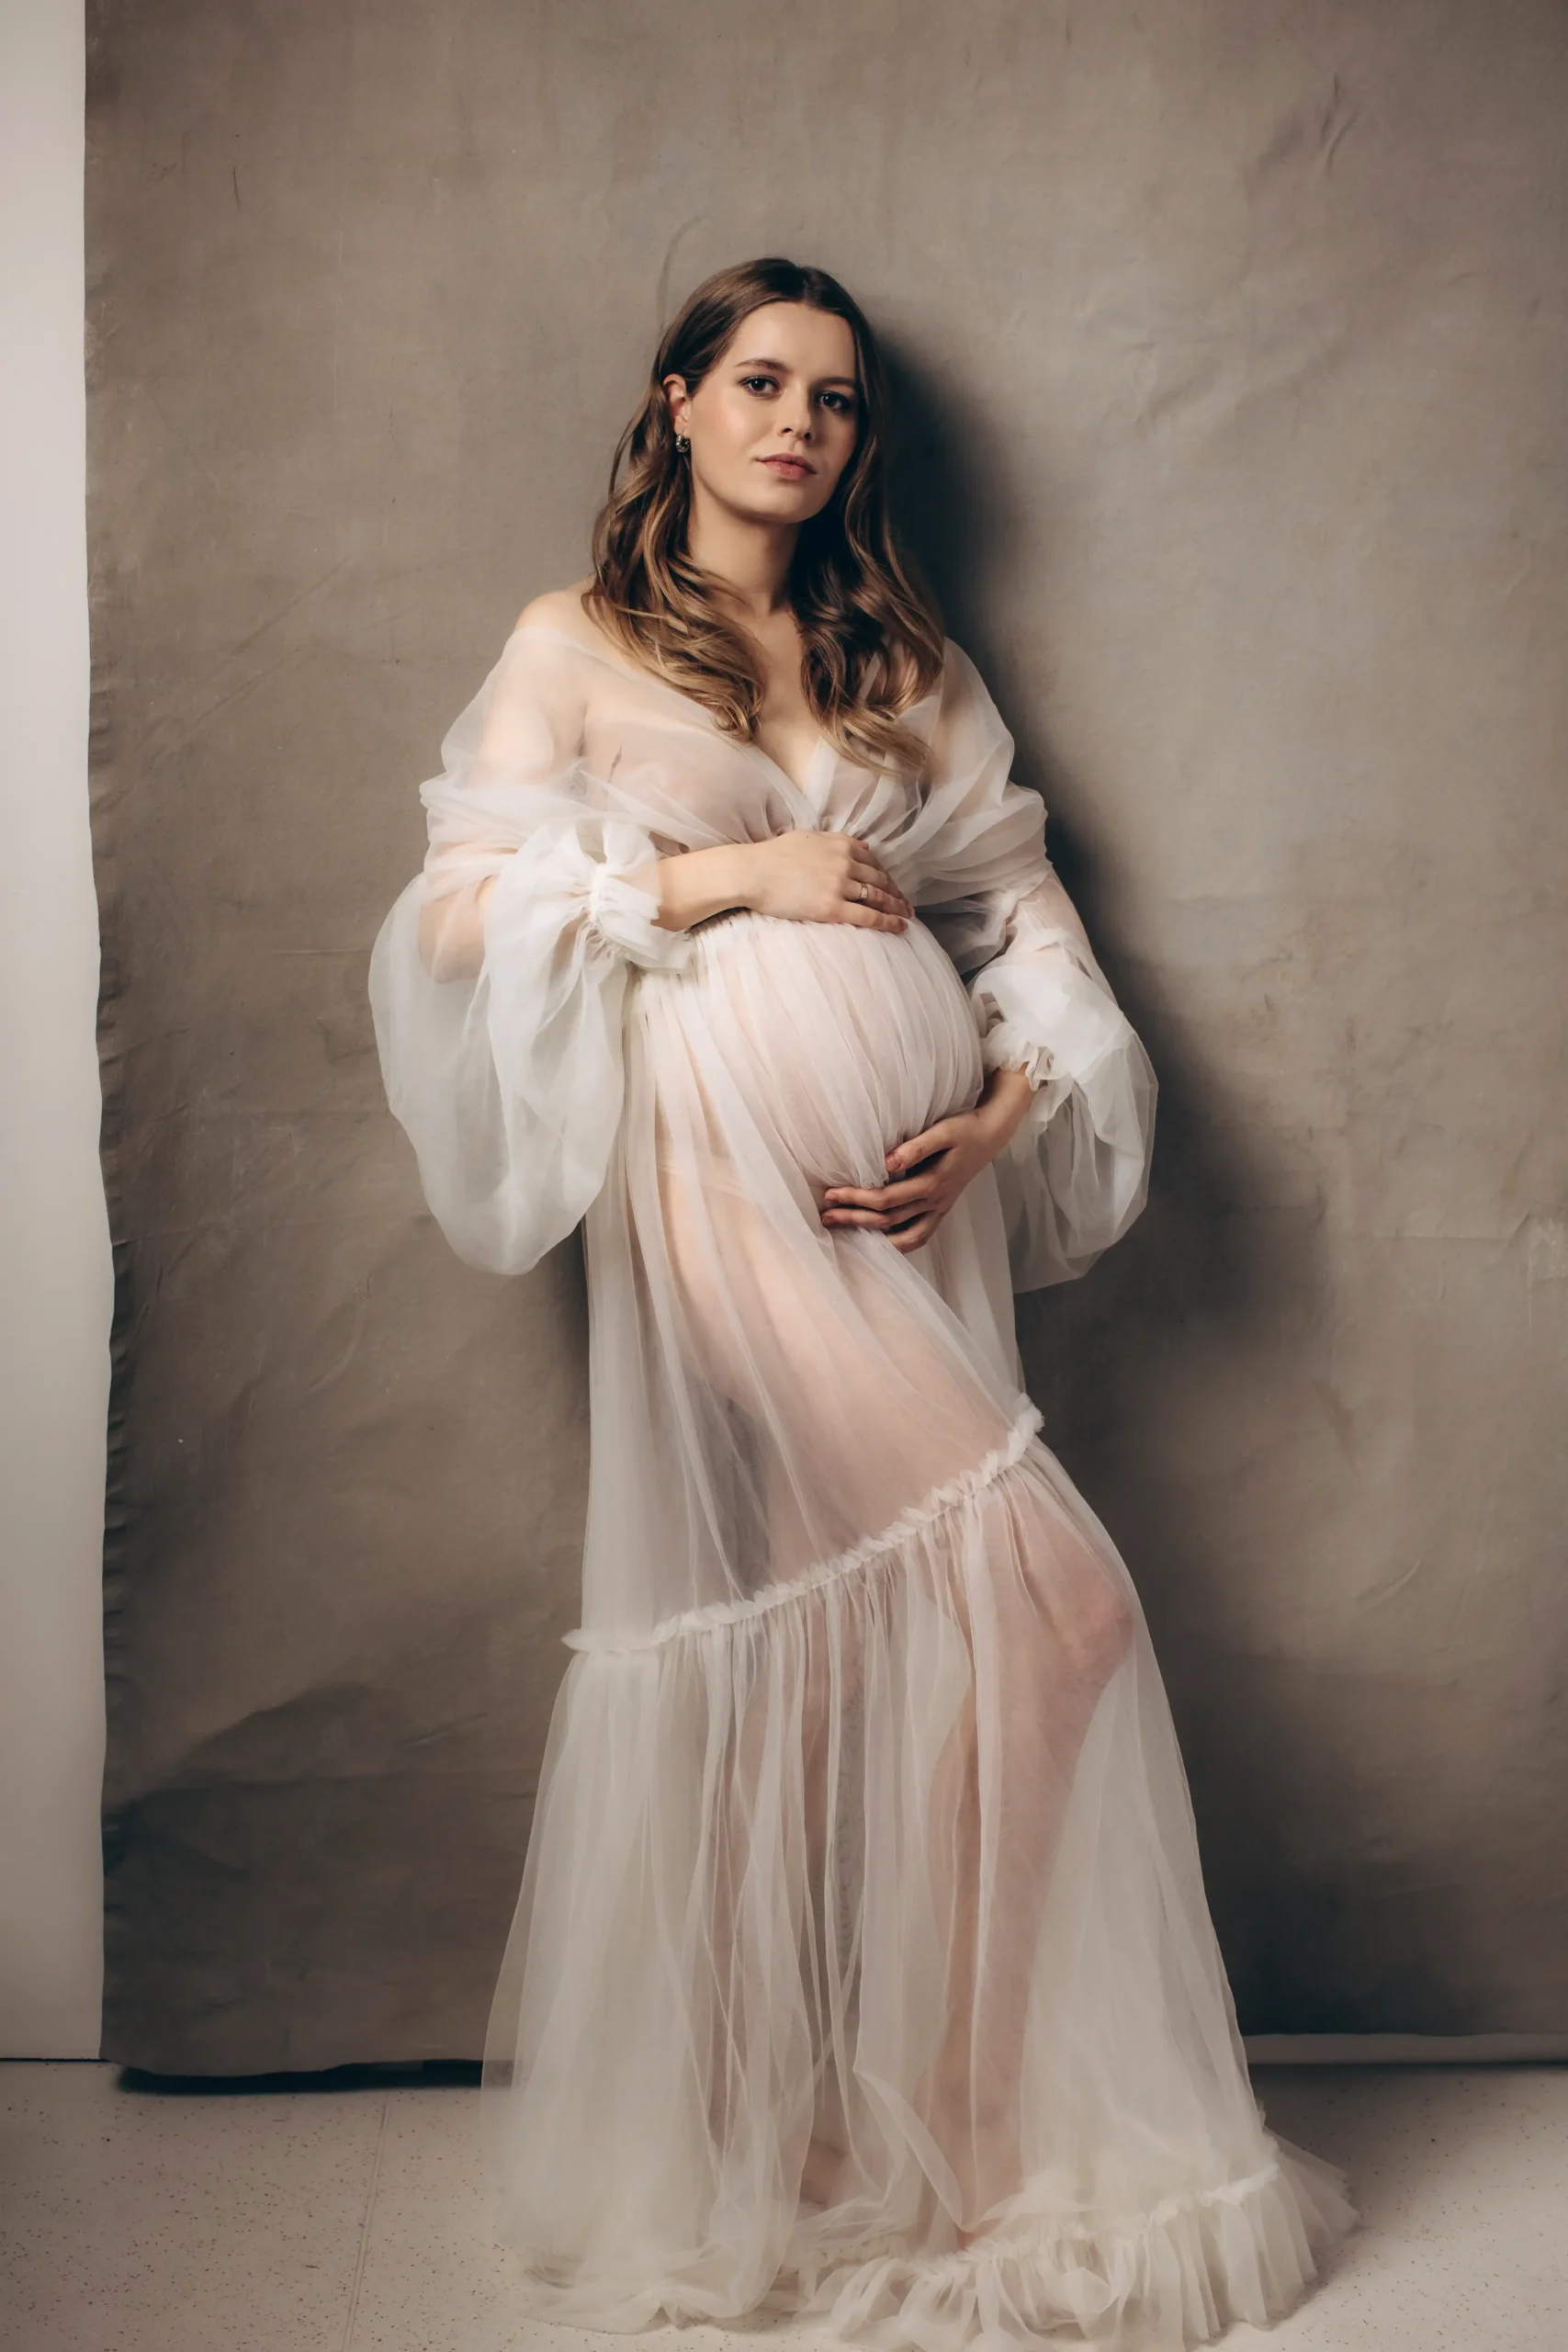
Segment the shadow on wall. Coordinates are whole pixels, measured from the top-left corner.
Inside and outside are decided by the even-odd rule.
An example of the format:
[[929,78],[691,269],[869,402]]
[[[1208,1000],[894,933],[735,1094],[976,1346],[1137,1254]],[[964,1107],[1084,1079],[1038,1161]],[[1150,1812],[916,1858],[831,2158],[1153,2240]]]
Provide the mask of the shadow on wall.
[[[1234,1447],[1212,1401],[1207,1430],[1192,1420],[1192,1401],[1226,1395],[1216,1366],[1264,1367],[1286,1387],[1305,1378],[1330,1306],[1318,1211],[1280,1209],[1285,1149],[1230,1091],[1158,969],[1119,938],[1116,878],[1097,855],[1093,808],[1026,713],[1038,702],[990,625],[998,587],[1040,554],[1025,542],[1021,518],[1044,512],[1047,537],[1057,499],[1009,481],[1006,444],[960,389],[902,344],[887,349],[899,428],[892,476],[898,528],[937,594],[950,632],[975,658],[1017,736],[1016,776],[1046,798],[1051,856],[1154,1063],[1161,1088],[1149,1205],[1131,1234],[1082,1282],[1021,1297],[1018,1329],[1031,1390],[1045,1414],[1048,1440],[1125,1554],[1143,1597],[1180,1733],[1215,1913],[1245,2030],[1359,2030],[1387,2008],[1389,1983],[1361,1985],[1325,2007],[1322,1984],[1347,1986],[1346,1877],[1329,1876],[1355,1797],[1351,1679],[1291,1657],[1248,1656],[1224,1597],[1279,1566],[1241,1557]],[[1463,2031],[1472,2024],[1401,1977],[1396,2007],[1420,2030]],[[1438,1924],[1426,1917],[1392,1940],[1413,1952]],[[1210,1704],[1220,1674],[1228,1686],[1223,1725]]]

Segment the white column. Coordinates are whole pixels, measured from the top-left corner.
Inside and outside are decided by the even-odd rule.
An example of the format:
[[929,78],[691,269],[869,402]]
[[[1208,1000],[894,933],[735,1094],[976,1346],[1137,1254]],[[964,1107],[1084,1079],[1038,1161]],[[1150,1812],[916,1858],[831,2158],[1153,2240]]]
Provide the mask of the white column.
[[0,0],[0,320],[6,359],[0,370],[0,2056],[96,2056],[100,2040],[102,1906],[98,1812],[103,1746],[100,1567],[111,1267],[96,1149],[100,1102],[95,1042],[97,944],[87,798],[88,649],[84,506],[83,277],[84,36],[82,0]]

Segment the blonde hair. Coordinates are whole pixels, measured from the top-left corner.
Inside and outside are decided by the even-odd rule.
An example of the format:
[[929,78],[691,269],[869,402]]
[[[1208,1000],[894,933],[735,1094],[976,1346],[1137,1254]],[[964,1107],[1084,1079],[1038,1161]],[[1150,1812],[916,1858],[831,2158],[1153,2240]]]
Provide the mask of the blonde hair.
[[802,637],[804,694],[821,730],[848,757],[909,772],[920,764],[924,746],[899,719],[942,676],[943,630],[931,596],[897,546],[886,503],[886,457],[891,412],[885,368],[870,325],[850,294],[825,271],[766,257],[719,271],[696,288],[661,339],[641,405],[619,439],[593,537],[594,577],[582,600],[591,614],[636,660],[706,707],[724,729],[750,741],[756,732],[766,684],[754,645],[712,600],[710,581],[687,552],[690,467],[679,452],[663,382],[674,373],[693,390],[722,355],[743,319],[767,303],[800,303],[846,321],[854,339],[859,395],[856,445],[828,507],[801,528],[788,593]]

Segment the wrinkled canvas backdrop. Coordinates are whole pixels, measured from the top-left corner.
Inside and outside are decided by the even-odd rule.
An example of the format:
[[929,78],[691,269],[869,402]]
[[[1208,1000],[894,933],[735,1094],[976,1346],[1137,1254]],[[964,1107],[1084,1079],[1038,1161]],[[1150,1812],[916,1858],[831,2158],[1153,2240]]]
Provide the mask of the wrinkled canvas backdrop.
[[111,1691],[108,2055],[162,2070],[231,2071],[478,2053],[575,1594],[586,1448],[581,1272],[573,1249],[510,1285],[462,1268],[436,1233],[381,1093],[364,988],[370,938],[424,845],[417,788],[528,595],[581,573],[589,522],[661,318],[709,267],[780,249],[841,273],[891,338],[907,414],[901,498],[957,636],[982,664],[1053,812],[1052,843],[1163,1080],[1153,1201],[1139,1228],[1079,1287],[1027,1301],[1022,1329],[1051,1439],[1123,1547],[1145,1595],[1185,1741],[1215,1909],[1247,2029],[1454,2031],[1568,2029],[1563,1871],[1563,1371],[1568,1261],[1563,1045],[1564,15],[1558,6],[1240,0],[1041,6],[604,1],[100,0],[92,16],[90,232],[96,844],[106,926],[106,1148],[120,1268],[108,1587]]

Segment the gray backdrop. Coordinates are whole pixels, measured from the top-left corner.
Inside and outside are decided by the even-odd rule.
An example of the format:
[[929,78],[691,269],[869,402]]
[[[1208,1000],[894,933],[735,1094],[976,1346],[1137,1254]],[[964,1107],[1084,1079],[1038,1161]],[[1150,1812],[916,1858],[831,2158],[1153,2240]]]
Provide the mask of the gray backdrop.
[[511,1285],[463,1269],[435,1233],[380,1091],[364,990],[369,939],[423,850],[416,788],[529,594],[577,576],[611,448],[667,310],[715,265],[779,249],[842,273],[890,337],[908,417],[899,494],[957,636],[982,663],[1053,811],[1052,843],[1163,1080],[1153,1200],[1142,1225],[1082,1285],[1026,1302],[1022,1330],[1052,1441],[1123,1546],[1145,1598],[1183,1734],[1216,1913],[1248,2029],[1459,2031],[1565,2029],[1562,1374],[1568,1258],[1563,1059],[1564,10],[1543,0],[1172,0],[1166,6],[620,0],[100,0],[93,12],[89,181],[96,838],[106,922],[106,1149],[121,1272],[111,1500],[108,2056],[194,2072],[477,2053],[574,1599],[586,1445],[580,1264],[572,1249]]

